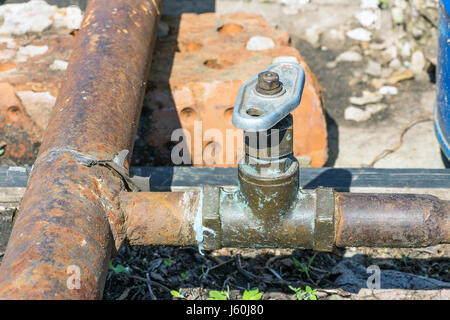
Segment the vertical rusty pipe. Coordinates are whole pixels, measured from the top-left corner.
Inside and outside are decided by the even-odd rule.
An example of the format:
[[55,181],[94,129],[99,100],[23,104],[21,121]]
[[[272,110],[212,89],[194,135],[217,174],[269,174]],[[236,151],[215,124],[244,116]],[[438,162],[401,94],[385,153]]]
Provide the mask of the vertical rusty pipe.
[[[82,159],[111,160],[120,150],[132,150],[163,1],[159,0],[91,0],[88,5],[55,107],[16,220],[0,270],[0,299],[93,299],[102,297],[108,262],[113,248],[119,247],[124,237],[124,219],[120,209],[118,195],[124,188],[124,183],[118,174],[105,167],[84,165]],[[123,163],[126,170],[129,166],[129,158]]]
[[397,194],[369,194],[347,193],[337,193],[336,228],[336,246],[340,247],[355,246],[380,247],[422,247],[444,243],[450,243],[450,202],[441,200],[431,195]]

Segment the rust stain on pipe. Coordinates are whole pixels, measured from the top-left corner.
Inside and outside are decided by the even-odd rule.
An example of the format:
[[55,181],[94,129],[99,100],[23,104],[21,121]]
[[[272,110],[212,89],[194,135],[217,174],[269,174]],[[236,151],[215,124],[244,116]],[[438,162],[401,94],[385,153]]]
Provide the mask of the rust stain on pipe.
[[126,215],[126,232],[129,243],[133,245],[178,245],[183,246],[192,245],[196,245],[195,234],[193,227],[194,221],[199,209],[199,192],[191,192],[129,193],[125,192],[121,194],[120,199],[123,209]]
[[[335,193],[334,221],[335,233],[330,228],[331,235],[320,234],[326,231],[314,227],[318,212],[315,203],[324,199],[316,198],[316,191],[305,190],[300,192],[296,203],[288,213],[277,223],[267,226],[264,220],[255,216],[234,190],[221,189],[220,200],[217,217],[220,230],[212,230],[221,235],[220,240],[208,249],[217,249],[223,246],[242,247],[270,247],[315,248],[314,239],[321,236],[330,237],[338,247],[362,246],[373,247],[423,247],[443,243],[450,243],[450,203],[429,195],[397,194],[369,194]],[[165,192],[121,193],[120,201],[126,216],[127,236],[133,245],[197,245],[196,232],[200,227],[195,225],[199,216],[201,222],[205,223],[205,200],[206,194],[203,190],[203,200],[198,191],[187,192]],[[331,250],[331,246],[322,249]]]
[[[118,0],[91,0],[87,9],[82,26],[77,36],[77,41],[54,108],[51,120],[40,150],[41,154],[58,147],[70,148],[103,159],[109,158],[125,148],[131,155],[135,137],[152,54],[157,32],[159,17],[153,4],[149,1],[139,0],[122,1]],[[124,167],[130,166],[128,157]],[[162,7],[162,1],[157,1],[158,6]]]
[[[124,219],[119,202],[119,193],[125,189],[122,179],[113,171],[101,166],[87,167],[79,163],[76,153],[100,159],[112,159],[120,150],[132,151],[159,19],[163,1],[127,0],[91,0],[88,5],[72,56],[45,136],[17,217],[0,270],[0,299],[92,299],[101,298],[112,248],[119,248],[125,236]],[[76,279],[78,270],[80,275],[79,288]],[[127,169],[130,163],[128,158],[124,164]]]
[[[77,299],[100,298],[102,293],[106,274],[100,270],[106,270],[113,244],[113,240],[102,202],[113,201],[113,197],[120,191],[121,182],[117,177],[113,177],[108,169],[99,167],[95,168],[80,167],[70,155],[65,154],[53,159],[45,158],[34,170],[27,193],[32,195],[24,198],[10,238],[5,256],[0,269],[0,298],[15,299]],[[79,268],[80,280],[80,288],[71,290],[67,287],[77,284],[69,279],[71,272],[77,271],[72,268]],[[100,192],[101,182],[109,185],[107,192]],[[57,172],[54,168],[56,164],[59,168]]]
[[397,194],[365,194],[339,193],[337,199],[338,206],[337,215],[336,246],[341,247],[356,246],[379,247],[421,247],[450,242],[450,202],[441,200],[431,195]]

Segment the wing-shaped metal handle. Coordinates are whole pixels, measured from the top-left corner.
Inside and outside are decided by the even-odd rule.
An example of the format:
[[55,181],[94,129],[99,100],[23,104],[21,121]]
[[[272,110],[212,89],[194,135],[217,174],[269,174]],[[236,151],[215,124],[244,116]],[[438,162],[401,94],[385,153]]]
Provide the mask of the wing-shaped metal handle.
[[301,66],[295,63],[282,62],[271,65],[245,83],[240,89],[234,109],[232,121],[235,127],[246,130],[266,130],[272,127],[284,118],[300,104],[305,78],[304,71]]

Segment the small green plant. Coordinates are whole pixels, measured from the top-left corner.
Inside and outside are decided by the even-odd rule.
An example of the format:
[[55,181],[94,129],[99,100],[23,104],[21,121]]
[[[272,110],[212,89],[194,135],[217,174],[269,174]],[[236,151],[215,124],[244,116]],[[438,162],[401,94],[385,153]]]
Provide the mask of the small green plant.
[[[217,291],[211,290],[209,293],[209,298],[206,300],[230,300],[230,290],[228,286],[226,291]],[[251,290],[245,290],[244,292],[241,300],[261,300],[263,294],[261,291],[260,293],[258,288]]]
[[119,264],[118,265],[114,267],[112,264],[112,261],[110,261],[109,265],[109,269],[113,271],[115,273],[125,273],[129,274],[129,267],[124,267],[123,265]]
[[246,289],[243,294],[242,300],[261,300],[263,293],[258,291],[260,290],[257,288],[253,290],[247,291]]
[[401,259],[404,264],[407,265],[408,259],[409,258],[405,255],[402,255]]
[[169,258],[165,259],[163,262],[165,266],[170,266],[172,265],[172,261],[170,256]]
[[187,280],[188,279],[188,275],[185,273],[181,273],[180,275],[182,279]]
[[296,297],[297,300],[317,300],[316,294],[317,290],[316,289],[312,289],[310,286],[306,286],[304,291],[300,288],[296,288],[291,286],[289,286],[290,289],[296,293],[292,296]]
[[206,300],[228,300],[228,297],[227,292],[223,291],[215,291],[213,290],[209,292],[209,298]]
[[226,291],[215,291],[213,290],[209,291],[209,298],[206,300],[229,300],[230,298],[230,290],[228,286]]
[[184,299],[185,298],[184,296],[184,292],[181,292],[181,289],[177,291],[175,290],[171,290],[170,292],[173,297],[176,298]]
[[[119,264],[118,265],[114,267],[112,263],[112,261],[110,261],[109,264],[109,270],[113,271],[114,274],[118,274],[123,273],[129,274],[129,267],[124,267],[123,265]],[[111,272],[108,276],[108,280],[111,277],[112,273]]]
[[316,256],[316,252],[309,260],[307,265],[305,266],[304,264],[300,262],[294,257],[292,259],[295,264],[300,271],[305,273],[308,278],[310,278],[309,270]]
[[383,8],[388,8],[389,6],[389,2],[386,0],[379,0],[378,2],[380,7]]

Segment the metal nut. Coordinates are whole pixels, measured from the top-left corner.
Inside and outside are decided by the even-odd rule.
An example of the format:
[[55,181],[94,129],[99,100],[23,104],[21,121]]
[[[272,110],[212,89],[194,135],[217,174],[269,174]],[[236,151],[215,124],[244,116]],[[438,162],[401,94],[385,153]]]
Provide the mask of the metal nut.
[[265,71],[258,74],[258,82],[256,87],[256,91],[262,94],[269,95],[273,95],[280,92],[282,90],[282,86],[280,81],[279,80],[279,75],[275,72],[269,71]]

